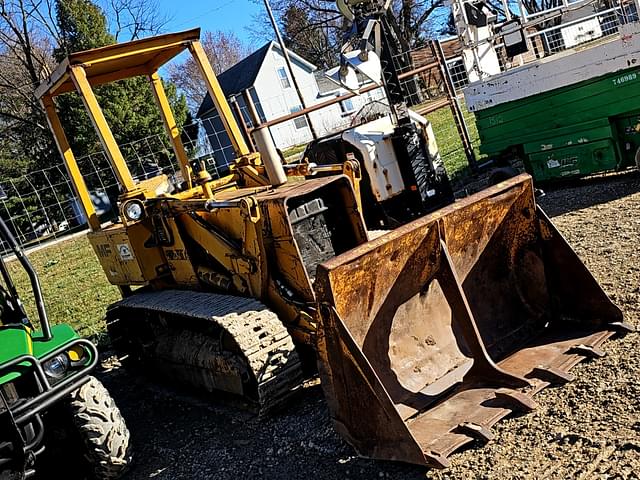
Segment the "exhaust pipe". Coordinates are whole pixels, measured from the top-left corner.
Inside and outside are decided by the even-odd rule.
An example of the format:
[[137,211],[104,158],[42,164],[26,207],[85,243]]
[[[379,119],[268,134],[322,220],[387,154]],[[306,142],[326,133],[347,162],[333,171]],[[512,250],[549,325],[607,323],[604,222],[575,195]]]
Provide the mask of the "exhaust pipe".
[[280,157],[272,138],[268,127],[258,127],[253,132],[253,136],[257,149],[260,154],[266,170],[267,176],[272,185],[275,187],[285,184],[288,180]]

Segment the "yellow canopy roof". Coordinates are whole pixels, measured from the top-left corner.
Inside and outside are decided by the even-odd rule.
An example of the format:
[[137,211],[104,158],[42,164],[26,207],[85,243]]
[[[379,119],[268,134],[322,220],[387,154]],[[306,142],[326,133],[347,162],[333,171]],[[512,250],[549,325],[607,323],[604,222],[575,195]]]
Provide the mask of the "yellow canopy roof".
[[199,39],[201,29],[197,28],[192,30],[162,35],[108,46],[87,51],[77,52],[69,55],[59,64],[47,80],[43,81],[36,90],[36,96],[40,98],[46,95],[54,96],[76,90],[69,74],[71,66],[80,65],[84,68],[88,80],[93,86],[139,75],[148,75],[158,70],[162,65],[188,48],[189,43]]

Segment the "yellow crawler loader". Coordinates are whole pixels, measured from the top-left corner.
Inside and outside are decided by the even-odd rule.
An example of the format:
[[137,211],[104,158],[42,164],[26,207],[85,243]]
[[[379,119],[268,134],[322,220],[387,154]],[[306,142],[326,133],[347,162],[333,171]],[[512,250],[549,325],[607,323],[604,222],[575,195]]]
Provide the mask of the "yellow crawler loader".
[[[115,344],[170,376],[209,391],[239,397],[265,411],[282,406],[317,364],[335,425],[361,455],[445,468],[450,454],[469,441],[491,439],[491,425],[511,412],[535,409],[533,395],[545,386],[570,381],[570,368],[583,359],[602,355],[601,345],[609,336],[629,330],[620,313],[535,202],[531,179],[525,174],[412,221],[371,241],[359,207],[357,162],[345,161],[337,175],[314,179],[287,178],[277,156],[268,148],[261,154],[249,150],[199,42],[199,29],[71,54],[37,90],[90,227],[89,239],[109,281],[120,288],[124,298],[107,309],[108,330]],[[141,75],[148,77],[180,169],[176,179],[166,175],[135,181],[93,93],[95,85]],[[229,176],[213,179],[202,165],[190,164],[158,74],[159,67],[186,49],[193,55],[238,156]],[[101,225],[58,116],[54,97],[74,90],[80,94],[121,187],[118,222]],[[255,130],[258,141],[265,131]]]

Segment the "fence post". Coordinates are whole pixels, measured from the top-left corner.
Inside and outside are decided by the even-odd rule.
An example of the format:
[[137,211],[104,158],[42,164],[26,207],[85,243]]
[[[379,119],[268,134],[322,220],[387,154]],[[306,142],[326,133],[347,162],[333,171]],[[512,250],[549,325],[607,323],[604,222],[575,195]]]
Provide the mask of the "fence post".
[[235,111],[238,121],[247,140],[250,150],[256,151],[255,145],[248,128],[243,115],[240,105],[235,96],[229,98],[229,102]]
[[473,149],[472,144],[468,130],[455,90],[446,62],[446,58],[439,40],[430,41],[432,50],[439,64],[441,73],[445,87],[446,94],[463,147],[469,165],[473,171],[477,171],[477,163]]

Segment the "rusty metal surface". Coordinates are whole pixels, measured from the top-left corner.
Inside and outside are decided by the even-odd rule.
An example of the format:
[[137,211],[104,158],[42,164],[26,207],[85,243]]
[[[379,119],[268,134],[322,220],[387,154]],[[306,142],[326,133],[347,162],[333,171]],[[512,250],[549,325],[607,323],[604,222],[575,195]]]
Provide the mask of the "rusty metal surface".
[[527,412],[536,407],[532,395],[549,385],[571,381],[570,369],[584,358],[600,356],[602,343],[617,331],[624,331],[622,315],[536,204],[530,177],[522,175],[426,216],[318,266],[315,287],[319,304],[318,346],[322,383],[336,426],[361,455],[446,468],[449,454],[473,440],[484,442],[492,438],[491,426],[513,411]]

